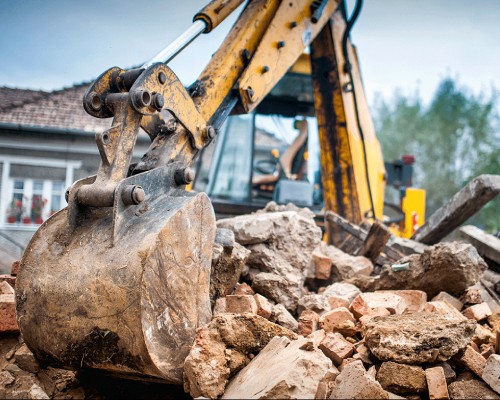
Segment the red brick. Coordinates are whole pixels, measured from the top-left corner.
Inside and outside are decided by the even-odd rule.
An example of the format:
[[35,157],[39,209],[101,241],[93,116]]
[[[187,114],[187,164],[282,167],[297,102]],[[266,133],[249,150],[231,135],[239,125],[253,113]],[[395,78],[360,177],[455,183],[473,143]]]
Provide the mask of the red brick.
[[459,352],[455,358],[457,362],[463,365],[479,377],[481,378],[484,368],[486,364],[486,361],[482,355],[476,351],[470,346],[467,346],[466,349]]
[[328,332],[326,335],[324,340],[320,343],[319,347],[327,357],[331,359],[336,366],[340,365],[344,359],[349,358],[354,352],[354,346],[349,342],[345,340],[343,336],[339,333],[335,332],[335,333]]
[[432,299],[433,303],[435,301],[443,301],[445,300],[459,311],[461,311],[463,307],[463,303],[457,298],[453,296],[446,292],[442,291]]
[[324,330],[320,329],[320,330],[315,331],[308,335],[307,338],[311,339],[313,343],[316,347],[319,347],[320,343],[325,339],[326,335]]
[[320,318],[319,314],[311,310],[304,310],[300,315],[298,321],[298,334],[300,335],[307,336],[318,329],[318,322]]
[[353,315],[346,307],[341,307],[327,312],[320,317],[319,322],[320,327],[326,331],[324,332],[339,332],[345,336],[351,336],[357,333],[356,326],[356,321]]
[[213,311],[213,315],[215,316],[221,314],[226,313],[226,301],[225,297],[221,298],[218,298],[215,303],[215,305]]
[[442,300],[440,301],[436,301],[428,302],[424,308],[424,311],[431,312],[440,313],[438,314],[444,315],[450,318],[455,318],[459,320],[466,320],[466,318],[452,305],[446,300]]
[[327,299],[331,309],[339,308],[340,307],[344,307],[349,308],[350,302],[346,299],[341,297],[335,296],[328,296]]
[[406,311],[417,312],[423,311],[425,305],[427,301],[427,295],[425,292],[418,290],[380,290],[375,293],[392,293],[397,295],[403,298],[406,304]]
[[350,305],[350,309],[356,318],[359,318],[365,315],[370,314],[373,309],[380,307],[386,308],[391,314],[402,314],[406,308],[406,303],[402,297],[391,293],[382,293],[378,292],[376,293],[362,293],[356,297]]
[[366,323],[366,322],[375,317],[382,316],[388,316],[392,314],[386,309],[382,307],[378,307],[373,309],[372,309],[369,314],[367,314],[359,318],[359,322],[362,324]]
[[231,313],[239,313],[237,314],[246,313],[250,313],[257,314],[258,308],[255,300],[253,295],[229,295],[225,297],[226,301],[226,312]]
[[251,287],[246,283],[241,283],[243,284],[237,284],[236,289],[235,287],[234,294],[237,295],[254,295],[255,293]]
[[474,319],[477,321],[481,321],[492,315],[492,311],[491,310],[487,303],[483,302],[483,303],[473,305],[473,306],[467,308],[462,312],[464,316],[465,316],[470,319]]
[[1,274],[0,277],[0,282],[2,282],[4,281],[8,283],[14,288],[15,288],[16,277],[11,275],[5,274]]
[[20,261],[15,261],[12,263],[11,270],[11,275],[16,276],[17,276],[20,264]]
[[312,260],[314,265],[315,271],[315,278],[324,280],[329,279],[331,275],[332,261],[329,257],[318,252],[312,252]]
[[18,332],[19,330],[16,318],[15,301],[15,295],[11,293],[9,294],[0,294],[0,332]]
[[254,297],[257,307],[257,315],[261,316],[264,318],[268,319],[271,317],[272,313],[272,305],[267,298],[259,294],[256,294],[252,297]]
[[10,284],[5,281],[1,281],[0,284],[0,295],[7,294],[15,294],[14,289]]
[[444,371],[442,367],[435,367],[426,369],[425,373],[429,395],[429,400],[434,400],[449,399],[449,395],[445,376]]

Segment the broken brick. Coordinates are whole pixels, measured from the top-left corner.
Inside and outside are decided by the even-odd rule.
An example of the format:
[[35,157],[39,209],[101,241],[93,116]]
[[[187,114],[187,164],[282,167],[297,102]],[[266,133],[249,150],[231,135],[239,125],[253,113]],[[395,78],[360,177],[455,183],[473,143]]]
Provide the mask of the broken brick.
[[424,291],[416,290],[379,290],[374,293],[392,293],[401,297],[402,297],[405,302],[406,306],[406,311],[417,312],[423,311],[425,305],[427,301],[427,295]]
[[17,323],[16,316],[15,296],[12,292],[7,294],[0,294],[0,332],[19,332],[19,328]]
[[459,311],[461,311],[463,307],[463,303],[457,298],[453,296],[446,292],[442,291],[432,299],[432,302],[439,301],[446,301],[455,308]]
[[346,307],[341,307],[330,311],[322,315],[319,320],[319,324],[321,328],[325,330],[325,332],[339,332],[345,336],[353,336],[356,332],[356,321],[353,315]]
[[339,333],[335,332],[327,332],[324,340],[320,343],[319,347],[327,357],[331,359],[336,366],[339,366],[343,360],[351,356],[354,352],[354,346],[350,342],[346,341],[344,337]]
[[253,290],[247,283],[244,282],[240,284],[237,284],[235,289],[234,290],[234,295],[253,295],[255,292]]
[[298,332],[300,335],[307,336],[318,329],[318,323],[320,316],[315,312],[311,310],[304,310],[300,315],[298,322]]
[[320,253],[316,251],[312,253],[312,261],[314,265],[315,273],[315,278],[325,280],[329,279],[331,275],[332,261],[329,257]]
[[271,318],[272,312],[272,305],[269,301],[268,299],[261,295],[257,294],[256,293],[253,297],[257,306],[257,315],[261,316],[267,319]]
[[20,262],[19,260],[12,262],[11,271],[11,275],[16,276],[17,276],[19,270]]
[[226,301],[226,312],[231,313],[238,313],[236,314],[248,313],[257,314],[258,307],[254,298],[252,295],[229,295],[225,297]]
[[477,321],[481,321],[492,315],[492,312],[490,308],[487,303],[483,302],[483,303],[473,305],[463,310],[462,314],[468,318],[470,319],[474,319]]
[[447,384],[443,368],[441,367],[434,367],[426,369],[425,374],[429,395],[429,400],[434,400],[449,399]]
[[401,296],[391,293],[385,293],[377,292],[375,293],[362,293],[356,297],[350,305],[350,309],[356,318],[359,318],[370,313],[374,309],[380,307],[386,308],[391,314],[402,314],[406,308],[406,304],[404,300]]
[[486,364],[486,361],[482,355],[476,351],[470,346],[467,346],[464,350],[460,351],[455,357],[454,359],[459,363],[467,368],[475,374],[481,378]]
[[482,374],[482,379],[495,391],[500,394],[500,355],[492,354],[488,359],[485,367]]
[[341,307],[349,308],[350,303],[347,299],[337,296],[328,296],[327,299],[331,309],[333,309]]

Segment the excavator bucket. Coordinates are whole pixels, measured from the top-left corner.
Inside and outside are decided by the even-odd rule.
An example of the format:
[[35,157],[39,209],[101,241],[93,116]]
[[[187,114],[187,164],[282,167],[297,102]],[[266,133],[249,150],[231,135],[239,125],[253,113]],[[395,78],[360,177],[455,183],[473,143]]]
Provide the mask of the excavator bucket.
[[[42,363],[71,369],[92,368],[130,377],[146,376],[173,383],[181,383],[183,362],[194,339],[196,329],[210,320],[209,283],[212,252],[216,229],[214,212],[209,199],[204,193],[194,194],[179,188],[174,179],[176,163],[127,178],[116,189],[117,194],[130,184],[143,186],[146,196],[139,205],[126,206],[119,195],[113,207],[90,207],[80,210],[76,223],[72,223],[72,198],[69,207],[57,213],[44,223],[33,237],[22,258],[16,289],[18,322],[26,343]],[[70,192],[90,182],[87,178],[73,185]]]

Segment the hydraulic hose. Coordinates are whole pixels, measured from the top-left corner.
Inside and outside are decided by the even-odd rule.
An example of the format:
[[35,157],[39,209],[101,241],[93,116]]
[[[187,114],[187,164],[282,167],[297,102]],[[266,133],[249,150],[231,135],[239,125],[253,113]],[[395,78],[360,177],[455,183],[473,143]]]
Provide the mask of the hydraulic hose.
[[349,74],[354,105],[356,120],[362,143],[364,165],[371,210],[372,218],[376,220],[377,218],[375,213],[373,197],[369,175],[368,168],[368,162],[366,144],[364,135],[360,120],[359,111],[353,77],[352,72],[352,65],[351,65],[348,51],[347,44],[351,30],[355,23],[360,13],[363,4],[363,0],[356,0],[355,6],[351,16],[348,20],[347,17],[347,9],[345,0],[343,4],[343,12],[347,24],[342,39],[342,51],[345,61],[344,68],[344,72]]

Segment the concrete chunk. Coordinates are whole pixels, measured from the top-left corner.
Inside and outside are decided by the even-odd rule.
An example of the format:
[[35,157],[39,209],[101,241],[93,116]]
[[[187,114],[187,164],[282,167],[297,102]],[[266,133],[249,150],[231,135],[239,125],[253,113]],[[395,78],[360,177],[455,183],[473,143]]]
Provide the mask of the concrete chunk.
[[482,379],[495,391],[500,394],[500,355],[492,354],[488,359],[483,371],[482,375]]
[[469,343],[475,331],[476,323],[470,320],[452,320],[435,313],[420,312],[416,313],[378,317],[372,319],[364,324],[362,334],[365,340],[365,344],[376,357],[383,361],[393,361],[412,365],[446,361]]
[[294,332],[298,332],[298,323],[295,319],[290,313],[282,304],[277,304],[272,307],[272,314],[269,320],[288,329]]
[[435,297],[441,290],[453,295],[460,295],[464,290],[478,282],[487,266],[474,247],[468,244],[456,242],[444,242],[428,248],[420,255],[416,254],[405,257],[398,261],[398,264],[409,266],[404,270],[395,270],[389,265],[384,266],[379,276],[366,280],[353,279],[352,283],[359,285],[365,290],[371,290],[408,289],[425,291],[429,297]]
[[500,399],[500,397],[487,386],[487,385],[480,381],[476,380],[469,380],[465,381],[456,381],[452,383],[448,387],[449,393],[451,399]]
[[327,255],[331,260],[332,264],[332,272],[333,276],[340,280],[348,279],[358,275],[369,276],[373,271],[373,264],[368,258],[360,256],[352,256],[333,246],[328,246],[325,251]]
[[231,250],[225,249],[222,245],[216,244],[213,249],[213,254],[210,278],[210,298],[213,305],[217,298],[226,296],[232,293],[236,285],[241,274],[246,261],[250,253],[250,251],[235,242]]
[[342,282],[338,282],[331,285],[327,286],[322,294],[327,297],[330,296],[335,296],[346,299],[350,304],[354,299],[354,298],[360,294],[361,290],[353,284]]
[[313,294],[308,294],[302,297],[298,302],[297,312],[300,314],[305,310],[310,310],[314,311],[320,315],[330,310],[330,305],[328,299],[325,295],[312,293]]
[[345,366],[335,380],[335,384],[330,399],[388,399],[389,395],[373,377],[367,373],[361,361],[354,361]]
[[263,272],[256,275],[252,284],[252,288],[258,293],[269,299],[281,304],[290,311],[294,312],[297,307],[298,302],[301,295],[302,280],[294,275],[284,276],[272,273],[265,273]]
[[424,392],[426,389],[426,379],[424,371],[422,367],[403,364],[399,364],[394,362],[383,362],[377,374],[377,379],[384,389],[393,393],[400,394]]
[[[196,338],[184,365],[184,390],[194,397],[203,397],[216,398],[223,394],[226,384],[231,372],[231,365],[234,369],[236,363],[241,368],[241,361],[246,359],[240,355],[245,356],[259,351],[270,342],[274,336],[285,336],[293,339],[298,338],[296,334],[259,316],[252,314],[223,314],[213,318],[209,324],[197,331]],[[240,362],[236,362],[236,358],[225,351],[229,349],[239,356]]]
[[222,399],[258,399],[281,398],[314,398],[319,384],[331,369],[331,361],[320,352],[314,345],[308,346],[309,339],[301,339],[293,341],[283,337],[275,337],[268,344],[252,361],[231,380],[224,393]]
[[28,348],[26,344],[22,344],[19,348],[15,353],[15,359],[16,363],[19,367],[25,371],[32,373],[36,373],[39,371],[40,367],[33,354]]

